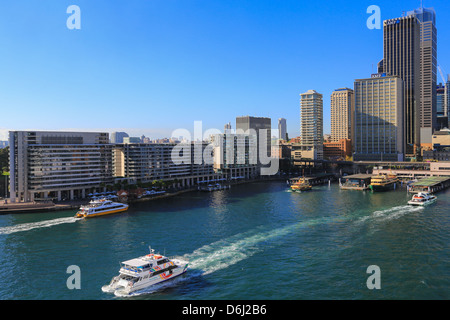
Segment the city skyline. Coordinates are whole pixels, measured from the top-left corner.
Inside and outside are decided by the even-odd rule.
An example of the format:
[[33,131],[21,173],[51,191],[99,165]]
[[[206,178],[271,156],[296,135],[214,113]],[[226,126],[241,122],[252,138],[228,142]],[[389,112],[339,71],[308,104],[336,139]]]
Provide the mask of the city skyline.
[[[337,88],[352,87],[354,79],[364,78],[376,72],[376,63],[383,58],[383,29],[369,30],[366,26],[368,3],[336,1],[330,2],[325,10],[312,4],[289,1],[278,5],[253,1],[199,4],[155,1],[111,6],[103,1],[92,3],[78,1],[82,14],[81,30],[66,29],[66,6],[56,3],[39,4],[25,1],[30,5],[2,4],[0,27],[5,31],[0,36],[6,50],[0,54],[4,75],[1,79],[2,91],[0,102],[3,107],[0,125],[0,140],[7,140],[7,130],[112,131],[124,131],[133,136],[143,135],[154,138],[170,137],[175,128],[193,128],[194,121],[202,120],[204,129],[219,128],[241,115],[287,119],[289,137],[299,136],[298,95],[312,89],[324,94],[324,133],[330,133],[330,95]],[[437,15],[438,45],[438,62],[445,72],[450,72],[450,44],[447,24],[450,19],[450,4],[443,1],[424,1],[424,7],[434,7]],[[378,2],[382,20],[395,18],[420,6],[420,1]],[[349,29],[347,50],[330,50],[341,42],[336,37]],[[306,50],[306,43],[318,45],[316,50]],[[25,116],[17,117],[17,110],[21,110]],[[314,32],[310,31],[309,25],[314,25]]]

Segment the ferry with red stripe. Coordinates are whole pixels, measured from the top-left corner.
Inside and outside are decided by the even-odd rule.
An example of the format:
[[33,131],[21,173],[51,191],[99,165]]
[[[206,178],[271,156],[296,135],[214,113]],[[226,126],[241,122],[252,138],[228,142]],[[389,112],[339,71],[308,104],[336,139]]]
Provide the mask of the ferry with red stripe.
[[102,287],[102,291],[116,294],[114,295],[120,296],[129,295],[134,292],[145,289],[156,284],[172,279],[185,273],[188,267],[188,262],[178,258],[169,258],[160,254],[155,254],[153,249],[150,249],[150,254],[137,258],[125,261],[121,263],[121,267],[119,271],[119,275],[115,277],[111,280],[110,284]]

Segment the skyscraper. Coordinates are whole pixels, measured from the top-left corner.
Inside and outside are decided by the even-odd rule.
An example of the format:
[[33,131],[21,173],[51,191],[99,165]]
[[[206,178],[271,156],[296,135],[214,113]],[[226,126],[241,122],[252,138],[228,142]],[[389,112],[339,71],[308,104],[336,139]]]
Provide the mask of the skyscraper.
[[258,163],[260,163],[262,153],[260,153],[260,141],[264,136],[264,132],[259,130],[266,130],[266,156],[269,157],[271,156],[271,118],[261,117],[244,116],[240,117],[236,117],[236,127],[237,133],[245,133],[249,134],[252,129],[256,135],[257,139]]
[[398,76],[384,76],[355,80],[355,110],[354,121],[355,125],[354,132],[354,146],[355,150],[354,157],[354,161],[403,161],[404,149],[403,124],[403,82]]
[[278,121],[278,134],[279,134],[278,138],[281,140],[287,140],[286,136],[287,132],[287,130],[286,119],[282,118],[279,118]]
[[314,90],[310,90],[305,93],[300,94],[301,98],[300,105],[301,105],[300,112],[300,122],[301,144],[301,148],[303,151],[314,150],[314,159],[323,159],[323,95]]
[[224,125],[224,133],[231,133],[231,131],[232,127],[230,122],[228,122],[228,123]]
[[400,77],[404,81],[403,98],[404,134],[406,154],[411,156],[415,154],[416,150],[420,143],[420,115],[421,97],[420,84],[421,80],[420,73],[421,52],[420,37],[420,21],[414,14],[409,16],[386,20],[384,22],[384,55],[382,64],[382,71],[388,75]]
[[437,87],[437,106],[436,110],[437,120],[437,129],[435,130],[440,130],[449,126],[449,125],[450,103],[449,91],[450,87],[450,74],[448,80],[445,84],[440,83]]
[[408,12],[408,15],[416,17],[420,23],[420,110],[420,142],[422,147],[431,147],[432,140],[432,135],[437,126],[437,119],[436,115],[437,99],[436,93],[437,85],[437,41],[436,14],[433,8],[425,8],[421,8]]
[[342,88],[334,91],[331,96],[331,141],[336,142],[340,141],[342,139],[351,139],[352,133],[352,122],[353,100],[354,90],[347,88]]

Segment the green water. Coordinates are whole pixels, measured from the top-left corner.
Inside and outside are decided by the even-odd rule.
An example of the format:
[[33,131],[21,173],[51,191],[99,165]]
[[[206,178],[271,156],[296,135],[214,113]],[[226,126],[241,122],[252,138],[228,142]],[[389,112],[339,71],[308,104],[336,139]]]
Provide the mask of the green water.
[[[102,292],[100,288],[118,273],[119,262],[147,254],[149,246],[170,256],[182,256],[190,261],[190,269],[186,275],[125,299],[406,299],[450,299],[449,258],[449,218],[450,190],[439,193],[437,203],[425,208],[410,207],[405,204],[411,197],[403,190],[380,193],[353,191],[341,191],[337,185],[315,187],[312,191],[300,194],[288,192],[285,183],[271,182],[236,186],[229,190],[210,193],[193,192],[171,198],[132,205],[127,213],[86,220],[73,219],[74,211],[0,216],[0,299],[120,299]],[[366,283],[369,276],[366,272],[369,265],[378,265],[381,271],[381,290],[368,290]],[[81,289],[68,290],[66,283],[68,276],[67,267],[71,265],[78,265],[81,271]]]

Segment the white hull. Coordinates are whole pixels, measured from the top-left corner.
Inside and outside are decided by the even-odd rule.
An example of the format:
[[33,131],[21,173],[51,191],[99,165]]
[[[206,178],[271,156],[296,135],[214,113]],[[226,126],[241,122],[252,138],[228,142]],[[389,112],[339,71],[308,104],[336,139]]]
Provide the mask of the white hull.
[[[108,293],[113,293],[117,296],[127,296],[135,292],[143,290],[158,284],[175,278],[185,273],[188,267],[188,262],[175,259],[172,262],[164,263],[164,268],[169,267],[165,272],[152,269],[152,272],[141,272],[135,273],[135,271],[125,271],[124,272],[122,267],[120,274],[112,279],[109,285],[102,286],[102,291]],[[130,273],[134,276],[129,278]],[[175,267],[170,267],[171,265]]]
[[424,206],[429,205],[435,202],[436,202],[437,198],[433,198],[435,199],[431,199],[423,202],[412,201],[408,201],[408,204],[414,206]]
[[[119,283],[116,283],[111,285],[103,286],[102,288],[102,292],[113,293],[117,296],[124,296],[129,295],[133,293],[150,287],[158,284],[175,278],[185,273],[188,268],[180,267],[173,270],[173,274],[165,276],[165,273],[140,281],[136,283],[132,286],[127,286],[125,287]],[[159,277],[163,275],[163,277]]]

